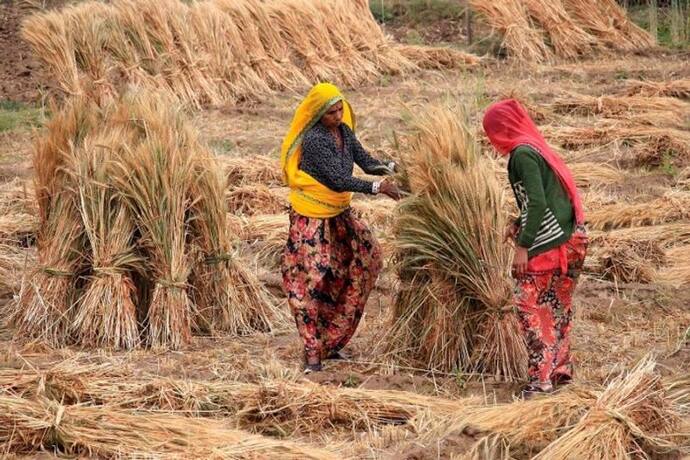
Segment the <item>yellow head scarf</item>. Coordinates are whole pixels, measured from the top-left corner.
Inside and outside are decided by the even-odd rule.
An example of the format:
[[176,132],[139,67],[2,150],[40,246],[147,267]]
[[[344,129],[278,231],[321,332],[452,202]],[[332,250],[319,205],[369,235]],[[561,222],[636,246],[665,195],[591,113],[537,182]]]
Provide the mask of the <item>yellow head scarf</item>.
[[355,127],[355,118],[351,107],[337,87],[328,83],[321,83],[314,86],[297,108],[288,132],[283,141],[281,149],[281,166],[285,182],[290,188],[289,201],[294,211],[303,216],[315,218],[327,218],[337,216],[349,207],[353,195],[349,192],[335,192],[330,189],[299,168],[302,151],[302,139],[306,132],[313,127],[330,108],[339,101],[343,102],[343,122],[354,131]]

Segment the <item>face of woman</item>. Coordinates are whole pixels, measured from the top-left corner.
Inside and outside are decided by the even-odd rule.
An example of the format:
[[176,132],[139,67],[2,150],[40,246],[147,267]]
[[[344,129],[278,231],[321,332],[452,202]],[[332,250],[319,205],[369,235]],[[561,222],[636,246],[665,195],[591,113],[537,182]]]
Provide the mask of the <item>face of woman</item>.
[[331,107],[328,110],[321,118],[321,123],[328,128],[337,128],[341,124],[343,116],[343,102],[339,101]]

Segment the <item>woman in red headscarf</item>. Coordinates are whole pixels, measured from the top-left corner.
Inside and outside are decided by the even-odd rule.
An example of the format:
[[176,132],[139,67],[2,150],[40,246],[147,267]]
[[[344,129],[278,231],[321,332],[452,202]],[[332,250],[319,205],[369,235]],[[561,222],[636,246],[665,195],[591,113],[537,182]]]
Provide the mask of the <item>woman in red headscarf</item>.
[[508,168],[509,178],[520,212],[519,218],[509,224],[505,234],[507,241],[512,240],[515,244],[513,275],[517,283],[515,302],[529,351],[529,383],[523,391],[523,397],[552,391],[556,385],[569,383],[572,378],[572,367],[569,336],[571,328],[573,292],[586,255],[587,243],[583,207],[572,175],[564,162],[549,146],[524,108],[516,100],[504,100],[489,107],[483,119],[484,130],[495,149],[502,155],[509,155]]

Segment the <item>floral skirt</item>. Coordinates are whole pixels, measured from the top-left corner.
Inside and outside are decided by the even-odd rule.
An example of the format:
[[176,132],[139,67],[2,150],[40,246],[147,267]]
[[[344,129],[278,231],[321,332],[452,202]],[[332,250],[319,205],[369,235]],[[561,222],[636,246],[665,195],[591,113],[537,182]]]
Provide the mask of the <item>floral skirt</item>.
[[381,249],[371,231],[348,210],[337,216],[326,219],[308,218],[291,211],[289,234],[282,261],[283,286],[288,298],[288,302],[305,348],[305,355],[308,360],[321,359],[342,349],[352,337],[363,314],[365,305],[382,267]]
[[570,337],[572,314],[572,296],[586,256],[588,241],[584,228],[578,228],[569,241],[559,247],[538,255],[530,259],[526,273],[516,279],[515,302],[522,329],[528,346],[529,356],[529,379],[531,384],[546,388],[560,381],[572,379],[573,368],[570,351]]

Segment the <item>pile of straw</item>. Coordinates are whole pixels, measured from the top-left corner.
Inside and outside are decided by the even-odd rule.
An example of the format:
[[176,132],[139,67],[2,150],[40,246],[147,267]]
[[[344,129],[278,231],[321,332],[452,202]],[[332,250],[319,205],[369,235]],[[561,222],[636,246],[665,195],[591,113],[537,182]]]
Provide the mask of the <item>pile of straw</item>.
[[287,210],[287,189],[283,188],[270,188],[263,184],[251,184],[232,187],[226,191],[225,196],[229,211],[235,214],[247,215],[264,214],[274,214],[285,213]]
[[600,392],[596,395],[596,401],[582,418],[565,434],[546,447],[536,458],[543,460],[564,460],[574,458],[605,458],[617,460],[629,459],[631,453],[638,453],[645,457],[670,451],[679,453],[680,448],[687,440],[687,433],[683,434],[679,433],[680,419],[677,406],[667,397],[665,389],[658,374],[654,372],[655,363],[650,360],[642,360],[633,370],[614,379]]
[[0,241],[0,299],[6,298],[10,298],[19,293],[25,272],[31,268],[35,263],[35,252],[33,249],[21,248],[14,244]]
[[623,228],[612,230],[606,233],[592,230],[591,235],[592,239],[596,240],[600,238],[612,239],[623,239],[643,241],[648,240],[652,240],[656,242],[664,249],[681,245],[690,244],[690,225],[686,222],[678,222],[674,223],[664,224],[650,226]]
[[120,368],[116,369],[114,363],[97,365],[79,365],[70,359],[46,369],[5,369],[0,372],[0,390],[33,400],[44,398],[71,404],[106,405],[113,408],[164,411],[182,413],[190,417],[214,417],[221,416],[239,427],[257,432],[308,433],[319,433],[326,427],[343,427],[361,430],[393,424],[398,425],[412,421],[420,413],[433,412],[435,416],[450,416],[478,403],[476,399],[451,400],[401,391],[336,388],[305,381],[265,380],[255,383],[228,381],[196,381],[169,379],[147,376],[134,376]]
[[0,213],[5,214],[26,214],[33,215],[37,214],[36,199],[34,191],[30,184],[27,184],[25,180],[20,178],[16,178],[0,185]]
[[575,22],[586,31],[597,38],[601,46],[617,50],[631,50],[646,49],[656,45],[655,40],[649,33],[635,24],[628,17],[625,10],[614,0],[564,0],[566,9]]
[[280,260],[288,237],[288,217],[284,214],[271,214],[267,215],[254,215],[249,217],[243,226],[242,233],[242,238],[255,259],[260,265],[277,268],[280,264]]
[[667,128],[629,124],[622,121],[603,119],[595,125],[586,127],[557,126],[546,126],[542,127],[544,135],[553,143],[567,149],[577,149],[595,146],[602,146],[617,143],[632,145],[636,153],[638,162],[650,165],[659,164],[670,155],[682,159],[690,158],[690,134],[686,131],[673,128]]
[[223,329],[237,334],[270,328],[274,310],[258,280],[233,258],[233,250],[226,226],[226,208],[223,197],[224,181],[214,160],[202,146],[177,107],[161,95],[135,94],[104,106],[76,98],[50,122],[44,136],[38,139],[34,157],[40,224],[38,236],[38,268],[25,280],[17,303],[11,306],[10,321],[17,329],[17,336],[38,338],[54,344],[74,343],[130,349],[141,344],[177,348],[189,341],[194,330]]
[[628,177],[624,170],[606,164],[590,162],[577,162],[570,165],[571,171],[578,186],[585,188],[595,185],[608,184],[614,184],[622,182]]
[[593,229],[602,230],[638,226],[648,226],[685,220],[690,220],[690,194],[686,192],[671,192],[662,197],[647,202],[634,204],[619,203],[603,206],[592,210],[587,213],[588,226]]
[[405,361],[435,369],[485,372],[511,380],[521,378],[526,368],[527,352],[516,317],[510,308],[512,300],[512,284],[508,276],[510,253],[501,236],[505,222],[503,193],[488,159],[481,157],[473,135],[456,113],[446,109],[435,109],[418,118],[416,125],[417,133],[403,159],[403,181],[413,195],[401,203],[394,227],[397,269],[401,284],[393,310],[393,323],[387,346],[392,353]]
[[690,284],[690,259],[688,256],[689,245],[669,249],[666,252],[667,265],[659,270],[657,274],[656,281],[665,284],[677,287]]
[[227,183],[237,186],[242,185],[259,184],[263,184],[267,186],[279,186],[283,185],[283,180],[279,160],[263,156],[253,156],[250,161],[246,158],[229,158],[225,157],[219,161],[224,169]]
[[543,30],[533,27],[524,3],[519,0],[506,0],[496,1],[470,0],[470,6],[476,11],[485,17],[491,27],[503,36],[503,45],[513,57],[521,61],[534,62],[545,62],[553,58],[552,52],[545,42],[545,35]]
[[475,65],[474,57],[443,49],[399,48],[384,35],[367,7],[344,0],[283,0],[272,2],[256,0],[207,0],[191,3],[174,0],[117,0],[111,3],[86,2],[55,12],[47,12],[30,17],[24,25],[23,36],[53,78],[59,90],[66,95],[89,95],[98,99],[122,92],[122,88],[131,85],[168,92],[196,107],[261,98],[275,90],[300,90],[317,81],[330,81],[348,86],[377,81],[381,75],[405,73],[419,68],[410,58],[418,59],[421,66],[430,67]]
[[690,79],[677,79],[679,80],[661,81],[653,81],[627,80],[625,86],[622,92],[625,95],[632,96],[636,95],[648,97],[672,97],[684,99],[690,99]]
[[[662,124],[681,127],[685,124],[690,108],[688,104],[673,98],[667,97],[625,96],[621,97],[611,96],[603,96],[599,97],[576,94],[570,94],[556,98],[549,106],[556,112],[560,113],[575,114],[584,116],[591,115],[601,115],[608,118],[623,118],[629,120],[631,116],[638,115],[641,122],[655,126]],[[655,123],[655,119],[660,120]]]
[[682,433],[679,402],[663,384],[652,360],[645,359],[629,372],[621,374],[613,379],[602,389],[574,387],[552,395],[531,400],[480,408],[470,409],[457,416],[449,431],[458,431],[470,427],[474,430],[500,436],[509,443],[511,452],[519,449],[529,451],[529,457],[544,460],[560,460],[594,458],[627,459],[633,457],[648,458],[665,453],[676,455],[682,452],[688,440],[688,433]]
[[524,0],[524,4],[530,16],[539,23],[549,37],[552,46],[557,56],[566,59],[574,59],[589,53],[596,44],[596,39],[577,24],[567,12],[561,0],[544,1],[540,0]]
[[655,42],[652,36],[634,24],[627,17],[625,11],[612,0],[557,0],[553,1],[531,0],[505,0],[489,2],[478,0],[470,0],[470,6],[485,17],[490,26],[503,36],[503,44],[511,56],[521,61],[541,63],[551,60],[555,56],[566,59],[574,59],[601,49],[625,50],[644,49],[654,46]]
[[666,254],[656,241],[649,240],[615,239],[611,238],[598,243],[596,253],[604,278],[617,282],[628,283],[652,283],[656,277],[657,269],[666,263]]
[[31,400],[5,394],[0,396],[0,443],[5,449],[21,453],[36,453],[43,448],[54,449],[68,455],[82,455],[115,458],[191,458],[247,459],[260,458],[321,460],[338,458],[333,453],[307,445],[272,439],[228,428],[223,422],[171,415],[149,414],[142,415],[109,407],[87,407],[76,405],[65,406],[57,402],[44,399]]
[[426,69],[440,70],[444,69],[462,67],[472,67],[480,64],[481,60],[479,57],[452,48],[442,47],[432,47],[416,45],[401,45],[396,46],[397,51],[403,56],[421,68]]

